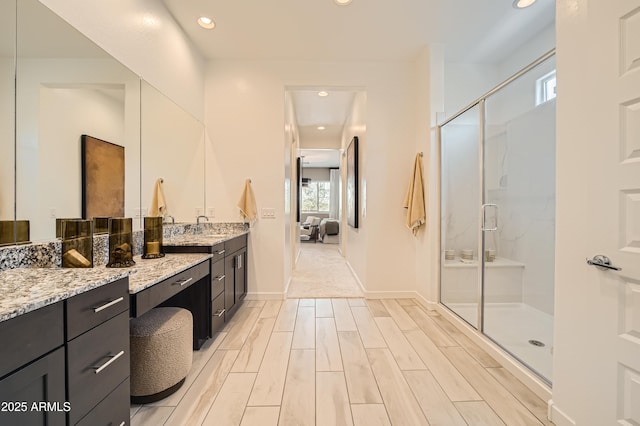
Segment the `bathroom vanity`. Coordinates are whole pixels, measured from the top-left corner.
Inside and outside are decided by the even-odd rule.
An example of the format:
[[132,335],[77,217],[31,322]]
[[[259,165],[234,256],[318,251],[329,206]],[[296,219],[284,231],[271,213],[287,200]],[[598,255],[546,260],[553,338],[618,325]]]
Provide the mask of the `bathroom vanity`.
[[192,312],[194,321],[194,348],[198,348],[223,325],[238,308],[246,294],[247,276],[247,231],[236,231],[223,234],[194,235],[187,234],[167,239],[170,245],[180,241],[182,245],[167,246],[165,258],[147,260],[135,257],[136,264],[132,268],[114,269],[100,266],[86,269],[38,268],[21,267],[0,272],[0,390],[0,424],[94,425],[99,424],[128,425],[130,416],[129,357],[129,319],[141,315],[157,306],[182,306]]

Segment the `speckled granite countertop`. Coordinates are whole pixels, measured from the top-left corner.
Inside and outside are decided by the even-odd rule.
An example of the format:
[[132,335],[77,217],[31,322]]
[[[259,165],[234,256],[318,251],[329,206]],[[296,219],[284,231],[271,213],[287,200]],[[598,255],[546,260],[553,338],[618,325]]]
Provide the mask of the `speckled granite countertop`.
[[192,254],[166,254],[165,257],[158,259],[143,259],[139,257],[134,258],[136,264],[129,269],[133,270],[129,276],[129,290],[130,294],[135,294],[193,266],[203,262],[212,257],[212,254],[198,253]]
[[129,275],[132,270],[126,269],[111,269],[103,267],[97,267],[88,269],[48,268],[29,268],[13,269],[0,272],[0,322],[13,318],[112,282]]
[[202,233],[191,233],[179,235],[163,239],[163,246],[211,246],[234,238],[249,233],[249,230],[244,231],[233,231],[225,233],[218,233],[205,231]]
[[134,258],[137,264],[129,268],[107,268],[103,266],[84,269],[62,268],[26,268],[12,269],[0,272],[0,322],[13,318],[115,281],[129,275],[129,290],[132,295],[189,268],[209,259],[211,254],[197,254],[168,254],[162,259],[143,259],[138,256]]

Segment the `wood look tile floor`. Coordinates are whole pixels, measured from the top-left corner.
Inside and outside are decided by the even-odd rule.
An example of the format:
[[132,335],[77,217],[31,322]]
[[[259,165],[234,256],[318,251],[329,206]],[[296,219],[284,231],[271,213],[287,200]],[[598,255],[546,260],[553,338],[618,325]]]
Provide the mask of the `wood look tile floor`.
[[221,426],[320,425],[444,425],[551,425],[546,418],[546,404],[435,311],[427,310],[411,299],[367,300],[366,299],[322,299],[290,299],[283,301],[246,301],[223,331],[207,342],[200,351],[195,351],[192,369],[182,388],[172,396],[152,404],[131,407],[131,425],[217,425]]

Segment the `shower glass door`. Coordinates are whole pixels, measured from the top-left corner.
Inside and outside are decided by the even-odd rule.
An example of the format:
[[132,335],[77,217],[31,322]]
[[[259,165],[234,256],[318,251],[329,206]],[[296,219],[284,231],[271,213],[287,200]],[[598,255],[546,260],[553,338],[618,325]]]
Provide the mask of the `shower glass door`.
[[479,160],[480,132],[480,107],[475,106],[441,128],[441,292],[440,296],[441,302],[475,328],[479,327],[480,270],[478,259],[480,212],[480,164]]
[[483,333],[547,380],[551,378],[553,331],[555,227],[555,100],[535,99],[533,88],[554,72],[556,60],[552,57],[487,98],[485,104],[485,125],[483,143],[484,192],[483,197],[483,240],[484,256]]
[[549,383],[552,376],[555,234],[555,52],[550,52],[485,95],[471,107],[447,120],[440,126],[441,174],[441,247],[440,302]]

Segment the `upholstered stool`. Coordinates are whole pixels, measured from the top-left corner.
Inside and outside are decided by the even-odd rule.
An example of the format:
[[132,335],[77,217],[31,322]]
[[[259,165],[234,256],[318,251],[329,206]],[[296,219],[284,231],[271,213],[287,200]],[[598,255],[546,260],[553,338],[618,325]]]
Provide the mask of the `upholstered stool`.
[[193,320],[191,312],[185,309],[172,307],[162,307],[153,309],[141,316],[130,320],[130,339],[131,371],[130,376],[131,402],[138,404],[144,404],[162,399],[176,391],[183,383],[191,367],[192,361],[193,331]]

